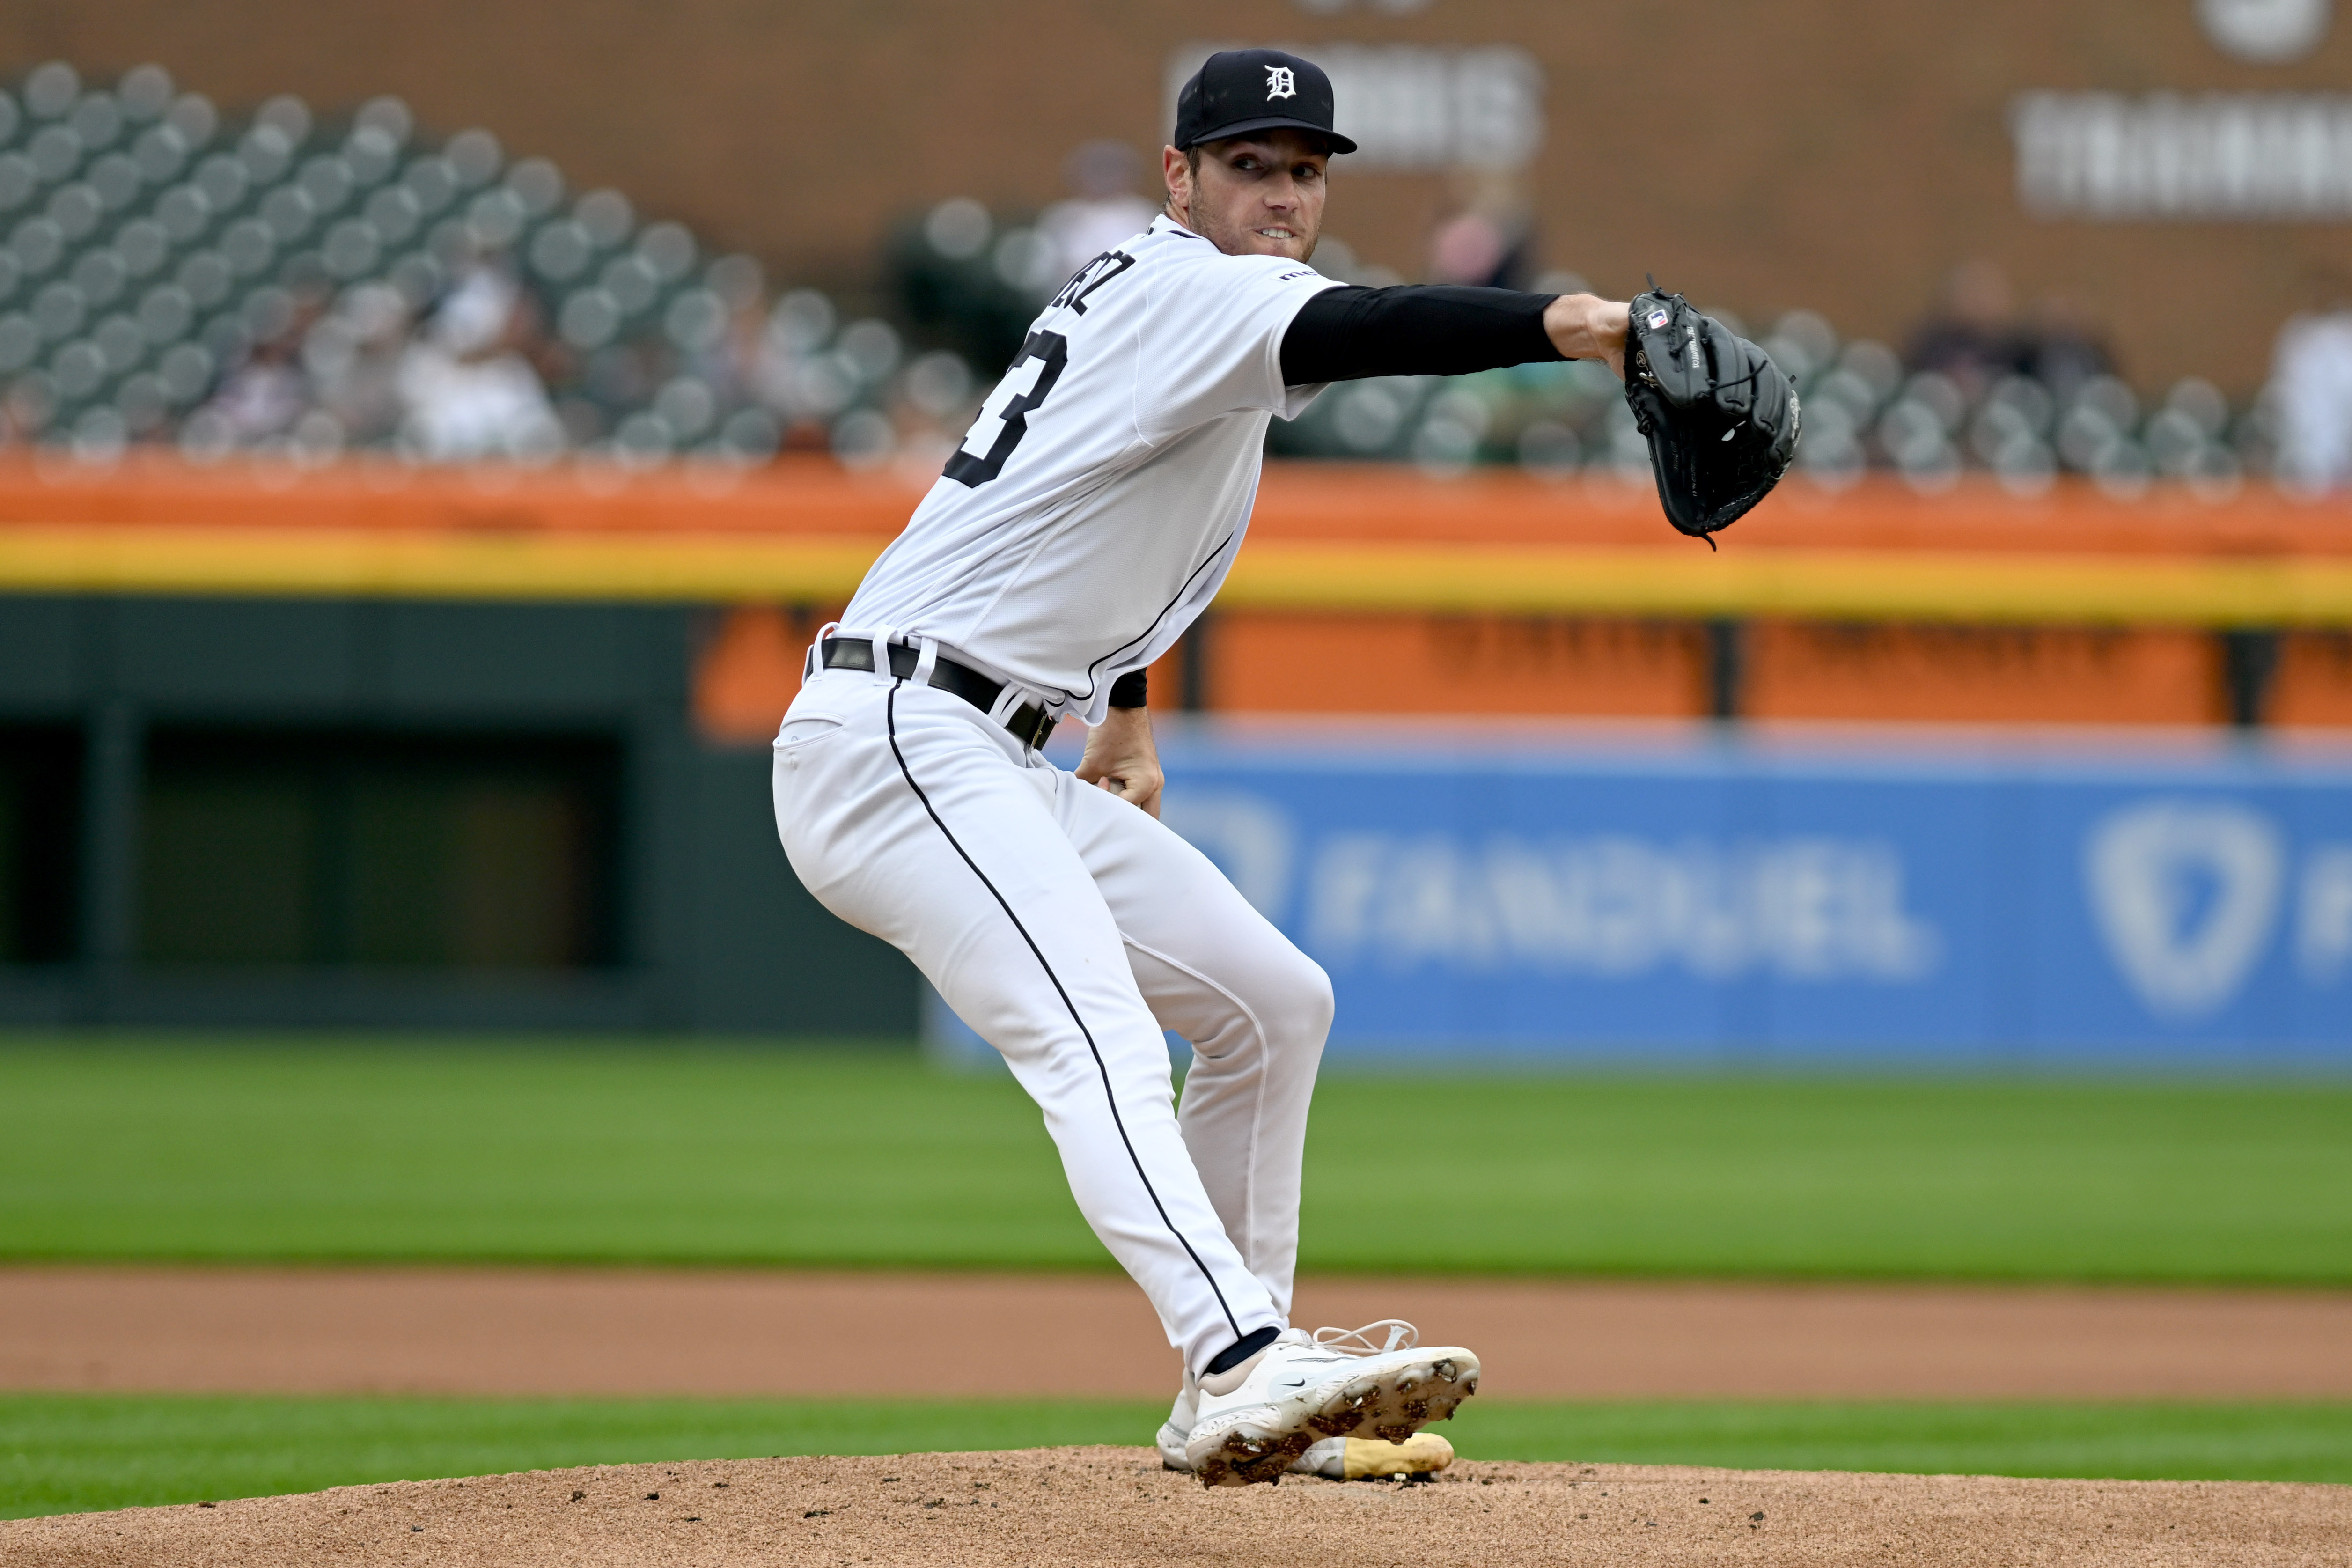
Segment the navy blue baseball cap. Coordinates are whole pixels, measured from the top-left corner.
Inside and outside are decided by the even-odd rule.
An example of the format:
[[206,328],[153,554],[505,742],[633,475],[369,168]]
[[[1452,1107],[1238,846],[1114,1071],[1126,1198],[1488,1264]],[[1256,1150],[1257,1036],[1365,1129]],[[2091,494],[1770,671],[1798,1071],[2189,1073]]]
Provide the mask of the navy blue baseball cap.
[[1212,55],[1185,84],[1179,96],[1172,144],[1179,149],[1276,128],[1293,128],[1321,135],[1333,153],[1354,153],[1358,143],[1334,131],[1334,92],[1327,73],[1308,60],[1276,49],[1257,48],[1223,51]]

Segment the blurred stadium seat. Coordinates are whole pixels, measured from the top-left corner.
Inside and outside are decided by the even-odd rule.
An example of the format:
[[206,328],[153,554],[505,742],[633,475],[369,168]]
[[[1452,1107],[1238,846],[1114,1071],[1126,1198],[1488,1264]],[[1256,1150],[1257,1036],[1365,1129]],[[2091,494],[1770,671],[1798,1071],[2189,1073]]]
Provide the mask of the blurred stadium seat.
[[418,395],[383,386],[478,272],[507,279],[509,319],[482,323],[473,350],[511,352],[542,386],[562,424],[454,453],[543,458],[568,448],[637,463],[685,454],[750,462],[769,457],[796,422],[821,446],[832,423],[879,400],[898,355],[871,348],[880,322],[835,328],[839,314],[824,298],[797,289],[771,305],[759,263],[745,256],[712,257],[677,222],[643,222],[629,197],[610,189],[576,193],[547,158],[509,159],[495,135],[477,128],[429,142],[400,99],[378,97],[346,115],[318,114],[292,94],[269,99],[240,127],[152,64],[129,71],[111,87],[86,85],[68,63],[37,67],[0,105],[0,433],[102,459],[134,441],[175,441],[199,459],[246,447],[321,460],[351,446],[442,456],[416,427]]
[[[133,442],[176,442],[199,459],[252,447],[317,462],[349,447],[394,449],[415,458],[494,455],[544,461],[567,449],[638,466],[680,455],[759,462],[785,444],[830,449],[853,465],[935,459],[1058,279],[1055,249],[1040,225],[963,196],[939,203],[900,227],[887,266],[900,321],[843,322],[833,300],[804,288],[772,298],[757,260],[709,248],[676,221],[646,222],[623,192],[575,191],[554,162],[509,152],[479,128],[431,141],[398,98],[379,97],[346,113],[319,113],[290,93],[268,100],[240,126],[150,64],[100,87],[52,60],[0,96],[0,433],[102,460]],[[1885,343],[1845,337],[1821,313],[1795,309],[1769,322],[1763,339],[1806,394],[1801,472],[1832,489],[1881,468],[1933,494],[1972,469],[2031,496],[2071,472],[2126,498],[2163,483],[2219,498],[2277,468],[2279,416],[2271,390],[2234,408],[2210,382],[2191,377],[2146,397],[2113,375],[1961,377],[1912,370]],[[1575,363],[1528,366],[1457,380],[1390,378],[1345,385],[1272,437],[1278,455],[1411,460],[1435,473],[1509,462],[1547,477],[1646,467],[1640,438],[1605,370]],[[470,338],[468,365],[505,353],[509,388],[535,380],[531,408],[463,441],[437,437],[418,406],[468,395],[451,376],[401,379],[401,365],[475,274],[509,279],[509,315]],[[1394,279],[1331,239],[1318,259],[1332,275],[1376,284]],[[1557,272],[1538,286],[1579,287]]]
[[[1891,469],[1920,491],[1937,494],[1967,471],[1989,472],[2016,494],[2042,495],[2062,474],[2086,475],[2110,494],[2129,498],[2159,482],[2176,482],[2203,497],[2227,498],[2250,476],[2270,477],[2278,455],[2276,396],[2270,389],[2236,409],[2205,379],[2185,378],[2147,400],[2112,374],[2070,374],[2045,356],[1974,388],[1936,369],[1909,370],[1895,349],[1871,339],[1847,339],[1820,312],[1798,308],[1769,322],[1761,342],[1798,382],[1806,402],[1801,471],[1819,484],[1840,489],[1871,468]],[[1339,386],[1295,421],[1274,426],[1269,449],[1286,457],[1412,460],[1440,475],[1477,464],[1513,463],[1553,478],[1612,468],[1646,485],[1649,458],[1612,374],[1590,362],[1528,365],[1463,378],[1388,377]],[[901,313],[991,370],[1016,353],[1026,321],[1061,279],[1038,274],[1038,228],[1021,216],[994,213],[969,196],[948,199],[901,228],[892,247]],[[1326,238],[1316,260],[1327,275],[1372,286],[1399,280],[1384,268],[1360,265],[1345,241]],[[1537,289],[1581,291],[1582,278],[1557,270],[1535,280]],[[1751,329],[1729,312],[1714,308],[1739,331]]]

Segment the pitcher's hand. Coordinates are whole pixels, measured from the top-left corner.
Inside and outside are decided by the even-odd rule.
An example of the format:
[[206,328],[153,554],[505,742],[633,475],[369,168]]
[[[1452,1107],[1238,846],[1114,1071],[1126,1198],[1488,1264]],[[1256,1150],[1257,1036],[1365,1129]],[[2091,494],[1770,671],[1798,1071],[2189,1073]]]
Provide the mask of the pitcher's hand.
[[1091,729],[1076,775],[1083,783],[1095,784],[1158,818],[1163,781],[1150,724],[1149,709],[1110,709],[1104,722]]

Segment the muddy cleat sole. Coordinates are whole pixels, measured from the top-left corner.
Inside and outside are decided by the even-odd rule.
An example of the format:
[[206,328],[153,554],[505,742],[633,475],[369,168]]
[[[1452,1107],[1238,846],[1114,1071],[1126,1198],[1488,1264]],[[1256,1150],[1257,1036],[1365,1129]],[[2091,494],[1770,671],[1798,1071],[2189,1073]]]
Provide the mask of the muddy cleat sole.
[[1379,1357],[1353,1375],[1336,1378],[1316,1392],[1321,1395],[1307,1417],[1307,1426],[1319,1436],[1357,1436],[1402,1446],[1426,1424],[1450,1419],[1462,1402],[1476,1393],[1481,1367],[1475,1354],[1459,1347],[1435,1347]]
[[1269,1428],[1267,1424],[1244,1420],[1233,1426],[1207,1445],[1194,1444],[1188,1447],[1188,1457],[1194,1473],[1205,1487],[1233,1487],[1262,1483],[1277,1485],[1281,1477],[1317,1440],[1315,1433],[1302,1428],[1286,1431]]

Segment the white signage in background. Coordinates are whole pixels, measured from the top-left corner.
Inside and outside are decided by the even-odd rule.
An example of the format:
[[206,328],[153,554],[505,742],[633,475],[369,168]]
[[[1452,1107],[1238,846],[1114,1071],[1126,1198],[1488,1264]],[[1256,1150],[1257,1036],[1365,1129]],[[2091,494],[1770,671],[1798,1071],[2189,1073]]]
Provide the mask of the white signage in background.
[[[1369,8],[1395,15],[1408,14],[1426,8],[1432,0],[1368,0]],[[1328,15],[1347,9],[1353,0],[1295,0],[1301,9],[1318,14]]]
[[2252,63],[2285,63],[2307,55],[2325,38],[2331,22],[2331,0],[2196,0],[2197,16],[2209,39],[2222,51]]
[[2315,986],[2331,985],[2352,974],[2352,844],[2333,844],[2318,847],[2305,862],[2300,892],[2297,948],[2298,964],[2304,977]]
[[[2192,1022],[2219,1011],[2237,997],[2268,949],[2289,904],[2288,854],[2274,820],[2250,807],[2227,802],[2156,799],[2119,809],[2099,821],[2086,840],[2083,871],[2094,921],[2127,985],[2154,1016],[2175,1022]],[[2352,977],[2352,843],[2321,843],[2305,854],[2292,900],[2294,958],[2301,977],[2314,987],[2332,987]]]
[[2193,1021],[2220,1010],[2238,994],[2271,939],[2281,910],[2287,855],[2276,826],[2264,814],[2228,802],[2158,799],[2119,809],[2099,822],[2085,840],[2084,871],[2094,921],[2125,981],[2154,1016],[2177,1022]]
[[1892,846],[1870,840],[1806,837],[1729,844],[1605,836],[1530,841],[1498,836],[1474,844],[1445,836],[1352,832],[1324,840],[1308,875],[1303,938],[1309,951],[1336,963],[1370,960],[1402,969],[1427,963],[1480,972],[1513,968],[1633,978],[1670,966],[1717,981],[1756,972],[1791,981],[1917,982],[1937,970],[1944,946],[1938,931],[1906,909],[1901,859]]
[[[1513,46],[1323,45],[1280,47],[1322,66],[1333,82],[1336,128],[1359,142],[1359,152],[1345,160],[1347,170],[1441,170],[1456,167],[1517,169],[1530,162],[1545,138],[1543,68],[1528,51]],[[1172,124],[1174,101],[1183,84],[1209,55],[1234,44],[1195,44],[1179,47],[1168,60],[1166,122]]]
[[2035,215],[2114,220],[2170,219],[2315,220],[2352,216],[2352,95],[2274,93],[2208,95],[2028,92],[2013,100],[2011,116],[2020,201]]

